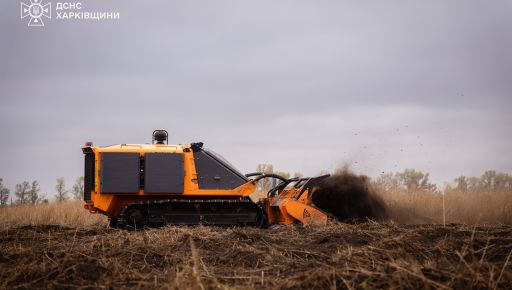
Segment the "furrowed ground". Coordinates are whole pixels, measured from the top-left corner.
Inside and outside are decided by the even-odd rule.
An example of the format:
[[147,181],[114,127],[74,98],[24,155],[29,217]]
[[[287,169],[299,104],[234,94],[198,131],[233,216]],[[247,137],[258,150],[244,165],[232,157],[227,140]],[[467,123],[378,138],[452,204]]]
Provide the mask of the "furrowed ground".
[[[203,289],[371,289],[375,288],[426,289],[510,289],[512,285],[512,227],[505,225],[479,226],[455,224],[441,225],[405,225],[392,222],[351,224],[332,222],[322,227],[283,226],[264,229],[245,227],[169,227],[139,231],[130,231],[107,228],[105,219],[97,215],[90,215],[80,208],[80,203],[55,204],[0,209],[0,215],[7,225],[0,230],[0,289],[66,288],[88,288]],[[19,215],[12,215],[15,210]]]

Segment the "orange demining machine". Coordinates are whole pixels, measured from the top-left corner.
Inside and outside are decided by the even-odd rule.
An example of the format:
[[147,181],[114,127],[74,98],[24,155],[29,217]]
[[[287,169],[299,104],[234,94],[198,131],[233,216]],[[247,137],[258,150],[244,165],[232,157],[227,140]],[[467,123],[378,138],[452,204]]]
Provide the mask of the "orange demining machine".
[[[286,178],[279,175],[260,172],[244,175],[220,155],[209,149],[203,147],[203,143],[199,142],[188,145],[168,145],[168,132],[164,130],[154,130],[152,137],[152,144],[121,144],[103,147],[96,147],[89,141],[82,150],[85,156],[84,191],[85,208],[94,213],[100,213],[108,215],[111,227],[125,227],[140,228],[148,226],[160,226],[168,224],[186,224],[237,225],[267,226],[274,224],[290,224],[298,222],[306,224],[326,224],[327,214],[312,204],[311,197],[316,187],[327,175],[311,178]],[[257,190],[256,183],[264,178],[272,178],[278,181],[275,187],[268,192],[266,197],[254,202],[249,196]]]

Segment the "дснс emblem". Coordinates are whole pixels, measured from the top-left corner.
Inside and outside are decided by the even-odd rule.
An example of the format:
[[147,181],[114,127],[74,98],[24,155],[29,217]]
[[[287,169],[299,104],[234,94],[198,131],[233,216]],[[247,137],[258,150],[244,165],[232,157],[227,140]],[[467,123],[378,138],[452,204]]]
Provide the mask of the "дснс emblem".
[[51,18],[51,2],[43,5],[42,2],[44,0],[28,0],[31,2],[28,4],[21,2],[21,19],[22,19],[28,16],[30,19],[28,26],[44,26],[43,22],[42,17]]

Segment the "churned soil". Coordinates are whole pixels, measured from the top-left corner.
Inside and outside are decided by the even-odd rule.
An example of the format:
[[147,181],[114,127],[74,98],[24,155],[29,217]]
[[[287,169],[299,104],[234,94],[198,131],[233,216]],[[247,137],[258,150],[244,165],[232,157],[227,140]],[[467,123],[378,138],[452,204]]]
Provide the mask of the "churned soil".
[[102,227],[76,228],[53,225],[27,226],[2,230],[0,234],[0,289],[64,288],[155,289],[371,289],[379,288],[420,289],[510,289],[512,285],[512,230],[511,226],[409,225],[368,222],[356,224],[330,222],[327,226],[308,227],[300,225],[272,227],[268,229],[237,227],[172,226],[156,229],[132,231]]

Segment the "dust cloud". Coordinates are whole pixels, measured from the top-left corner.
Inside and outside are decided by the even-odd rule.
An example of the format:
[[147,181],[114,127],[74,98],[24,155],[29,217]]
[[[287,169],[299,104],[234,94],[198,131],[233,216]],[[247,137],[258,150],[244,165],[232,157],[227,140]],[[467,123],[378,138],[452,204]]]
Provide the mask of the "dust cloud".
[[374,192],[369,183],[369,178],[364,175],[357,175],[352,172],[346,167],[338,170],[331,176],[320,183],[312,196],[312,202],[319,208],[335,217],[339,220],[345,222],[357,222],[369,220],[384,220],[388,218],[388,210],[383,200]]

